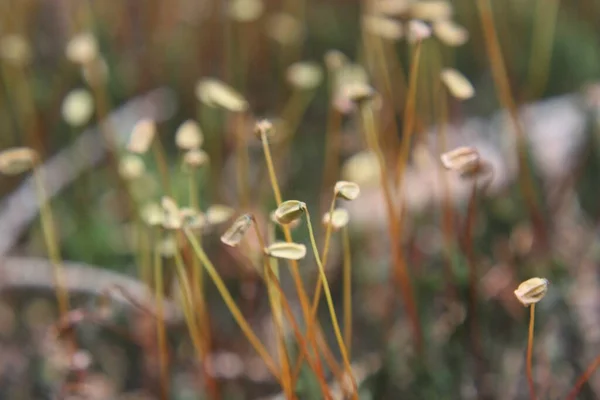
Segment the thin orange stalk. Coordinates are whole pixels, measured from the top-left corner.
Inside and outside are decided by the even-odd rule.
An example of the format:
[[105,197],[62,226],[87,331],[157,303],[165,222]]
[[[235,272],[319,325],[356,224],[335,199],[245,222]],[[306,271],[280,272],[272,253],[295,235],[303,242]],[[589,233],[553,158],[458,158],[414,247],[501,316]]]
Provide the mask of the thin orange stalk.
[[535,308],[535,302],[530,307],[530,321],[528,335],[528,342],[526,364],[526,371],[529,389],[530,396],[531,400],[535,400],[536,398],[535,390],[532,371],[532,354],[533,346],[534,330]]
[[593,361],[579,378],[573,388],[569,393],[566,400],[576,400],[577,396],[581,390],[584,384],[588,381],[591,376],[600,365],[600,354]]

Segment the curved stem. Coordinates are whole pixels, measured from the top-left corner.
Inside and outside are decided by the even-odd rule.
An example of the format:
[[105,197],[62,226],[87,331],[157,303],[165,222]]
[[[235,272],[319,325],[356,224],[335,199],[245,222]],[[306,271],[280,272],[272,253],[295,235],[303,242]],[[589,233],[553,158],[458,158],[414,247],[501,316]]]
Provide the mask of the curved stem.
[[183,231],[198,258],[199,258],[218,290],[237,323],[255,350],[263,360],[266,366],[279,383],[281,383],[281,377],[277,367],[266,349],[255,334],[239,309],[221,278],[217,272],[214,266],[202,248],[193,234],[190,230],[184,227]]
[[530,309],[530,320],[528,336],[528,342],[526,364],[526,369],[527,377],[529,388],[530,396],[531,400],[535,400],[536,398],[535,390],[532,372],[532,354],[533,346],[534,330],[535,308],[535,304],[531,304]]
[[579,378],[577,382],[573,388],[567,396],[567,400],[576,400],[576,398],[584,384],[588,381],[591,376],[600,365],[600,355],[598,355]]
[[358,391],[356,381],[353,375],[352,370],[347,352],[338,322],[329,286],[323,265],[320,258],[314,235],[310,214],[307,208],[305,208],[307,224],[309,231],[309,235],[316,262],[319,269],[320,277],[323,282],[324,290],[335,335],[345,367],[350,378],[354,392],[353,398],[358,399]]

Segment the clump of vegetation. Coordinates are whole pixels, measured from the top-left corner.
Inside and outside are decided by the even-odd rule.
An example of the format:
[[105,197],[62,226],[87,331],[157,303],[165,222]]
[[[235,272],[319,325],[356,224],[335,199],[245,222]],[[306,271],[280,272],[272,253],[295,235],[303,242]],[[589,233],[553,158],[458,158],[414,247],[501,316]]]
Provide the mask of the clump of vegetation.
[[[486,0],[367,0],[360,2],[233,0],[224,1],[70,2],[63,4],[10,0],[0,7],[0,73],[3,84],[0,118],[0,282],[0,360],[0,398],[153,399],[412,399],[595,398],[599,397],[597,317],[594,307],[597,290],[597,191],[599,108],[597,81],[600,69],[599,8],[593,1],[568,3],[552,0],[505,3]],[[525,344],[525,313],[519,303],[530,309],[529,328]]]

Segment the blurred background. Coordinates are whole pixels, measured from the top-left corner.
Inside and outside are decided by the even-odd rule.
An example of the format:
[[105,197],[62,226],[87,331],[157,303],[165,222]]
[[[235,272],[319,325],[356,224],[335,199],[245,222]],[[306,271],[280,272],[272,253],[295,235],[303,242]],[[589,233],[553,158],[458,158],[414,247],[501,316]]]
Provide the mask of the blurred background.
[[[320,218],[329,209],[335,182],[342,179],[360,184],[360,197],[336,203],[348,211],[348,226],[331,234],[326,271],[341,325],[353,327],[348,348],[361,399],[529,399],[525,362],[529,314],[512,293],[521,281],[538,275],[551,281],[546,297],[536,306],[533,376],[538,399],[564,399],[600,351],[599,203],[597,177],[600,172],[600,0],[546,0],[327,0],[3,0],[0,4],[0,151],[25,145],[40,155],[34,174],[0,175],[0,399],[270,399],[287,397],[241,332],[212,281],[205,276],[206,318],[199,318],[206,348],[198,358],[182,314],[173,248],[182,248],[188,267],[193,257],[189,245],[165,231],[147,226],[165,194],[182,207],[195,204],[203,221],[198,237],[241,311],[274,359],[278,359],[277,338],[266,288],[260,274],[261,254],[256,234],[234,249],[219,240],[236,216],[251,212],[271,240],[284,240],[283,230],[268,223],[276,205],[260,136],[254,133],[254,122],[266,117],[274,124],[268,140],[283,200],[299,200],[307,203],[321,250],[327,232]],[[164,392],[154,313],[156,280],[150,271],[155,252],[162,259],[167,307],[168,395]],[[444,169],[439,155],[458,146],[473,146],[493,173],[480,179]],[[305,219],[292,232],[293,240],[310,248],[298,270],[311,299],[318,276]],[[307,325],[292,273],[282,261],[279,282],[302,331]],[[62,317],[56,303],[52,264],[60,254],[72,311]],[[363,104],[348,96],[352,85],[375,90],[369,103],[381,152],[374,152]],[[314,373],[304,364],[294,388],[298,399],[324,399]],[[317,310],[323,337],[339,367],[343,364],[324,299]],[[578,399],[600,399],[599,373],[579,388]],[[132,140],[149,132],[155,136],[149,152],[134,152]],[[286,342],[293,366],[299,352],[297,339],[287,323]],[[325,368],[324,377],[339,399],[335,369]],[[54,223],[50,239],[43,224],[49,209]],[[348,323],[344,301],[351,301],[352,319]],[[197,142],[186,146],[184,127]],[[351,283],[346,281],[345,266],[351,266]],[[463,76],[448,78],[448,67]]]

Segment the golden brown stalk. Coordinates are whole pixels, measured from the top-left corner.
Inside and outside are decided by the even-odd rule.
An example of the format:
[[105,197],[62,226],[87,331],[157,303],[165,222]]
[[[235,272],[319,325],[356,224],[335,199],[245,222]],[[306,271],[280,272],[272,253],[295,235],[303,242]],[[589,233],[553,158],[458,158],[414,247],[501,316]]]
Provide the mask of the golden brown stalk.
[[530,319],[528,335],[528,341],[526,363],[526,371],[529,389],[530,396],[531,400],[535,400],[536,398],[535,389],[532,370],[532,354],[533,346],[534,330],[535,308],[535,303],[530,305]]
[[491,70],[498,95],[503,106],[509,113],[513,128],[516,136],[518,163],[520,173],[518,174],[520,189],[525,199],[526,204],[532,224],[536,229],[536,233],[541,236],[542,241],[546,242],[544,226],[544,222],[538,208],[538,200],[535,191],[535,186],[532,173],[527,162],[527,145],[524,130],[519,119],[518,111],[511,90],[506,69],[496,31],[492,14],[491,5],[489,0],[477,0],[477,6],[482,26],[487,51],[491,66]]
[[214,283],[232,315],[252,346],[265,363],[266,366],[277,381],[281,384],[282,380],[277,366],[248,323],[239,309],[221,278],[210,260],[193,234],[188,228],[183,228],[183,231],[194,251]]

